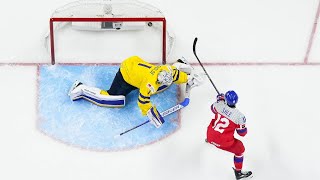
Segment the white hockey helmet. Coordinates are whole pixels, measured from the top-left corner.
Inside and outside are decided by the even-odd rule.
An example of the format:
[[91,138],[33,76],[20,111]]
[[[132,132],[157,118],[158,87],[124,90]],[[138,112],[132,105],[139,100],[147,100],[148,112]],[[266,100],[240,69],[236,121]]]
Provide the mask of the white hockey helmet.
[[159,72],[158,77],[157,79],[160,84],[163,85],[167,85],[167,86],[171,85],[173,81],[173,77],[171,71],[171,67],[167,66],[168,68],[168,70],[163,70]]

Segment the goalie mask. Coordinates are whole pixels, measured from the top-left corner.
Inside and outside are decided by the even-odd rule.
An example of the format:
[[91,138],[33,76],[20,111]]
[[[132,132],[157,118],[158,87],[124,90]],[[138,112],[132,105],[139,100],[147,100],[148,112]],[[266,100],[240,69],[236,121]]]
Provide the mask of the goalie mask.
[[[159,72],[158,77],[158,82],[162,85],[166,85],[168,86],[172,84],[173,80],[172,74],[171,73],[169,69],[169,71],[165,70],[163,70]],[[168,69],[170,68],[171,69],[169,66]]]

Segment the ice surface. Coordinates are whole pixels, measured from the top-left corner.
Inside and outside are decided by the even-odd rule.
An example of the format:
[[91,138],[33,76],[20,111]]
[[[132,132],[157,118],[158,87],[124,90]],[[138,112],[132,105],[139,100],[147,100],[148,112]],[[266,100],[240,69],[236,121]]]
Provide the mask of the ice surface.
[[[161,128],[156,130],[154,126],[149,123],[116,139],[113,137],[129,129],[146,121],[146,116],[142,116],[137,105],[137,100],[139,93],[138,89],[132,92],[126,97],[126,106],[123,108],[107,108],[94,105],[84,100],[71,101],[67,94],[70,87],[76,79],[87,85],[103,89],[108,90],[120,66],[88,66],[84,65],[78,66],[75,65],[71,66],[49,66],[45,65],[40,67],[39,80],[39,105],[38,103],[39,120],[38,125],[41,131],[59,140],[68,144],[86,149],[96,150],[113,151],[129,149],[152,143],[165,137],[177,130],[179,126],[178,112],[165,117],[166,122]],[[174,85],[165,91],[151,97],[152,102],[160,112],[172,107],[178,103],[178,85]]]
[[[212,117],[209,107],[217,94],[208,80],[202,86],[192,90],[190,104],[181,111],[181,123],[179,129],[169,137],[140,148],[116,152],[99,152],[67,145],[54,140],[38,130],[41,120],[37,121],[40,82],[39,75],[42,67],[35,65],[22,65],[16,66],[0,65],[0,94],[2,95],[0,103],[0,140],[1,144],[0,157],[0,179],[13,180],[19,179],[52,180],[62,179],[93,180],[111,179],[122,180],[162,180],[166,179],[201,180],[233,180],[232,161],[233,155],[219,150],[204,142],[206,128]],[[297,180],[320,180],[318,170],[320,146],[319,139],[319,86],[320,68],[314,65],[300,66],[245,66],[241,65],[229,66],[204,66],[221,93],[233,88],[239,95],[239,108],[247,117],[248,135],[242,139],[246,148],[244,163],[244,168],[253,171],[255,180],[280,180],[284,179]],[[167,16],[168,23],[177,36],[173,57],[178,58],[184,55],[192,64],[197,62],[192,53],[192,43],[195,36],[199,38],[197,49],[199,57],[204,63],[231,62],[303,62],[313,24],[317,25],[313,46],[310,53],[310,62],[320,63],[320,53],[319,23],[315,24],[315,17],[319,4],[319,0],[266,0],[260,1],[250,0],[240,1],[236,0],[224,1],[215,0],[207,1],[179,1],[165,0],[161,1],[145,0],[161,9]],[[48,1],[31,0],[27,1],[4,1],[0,7],[1,30],[0,35],[0,63],[50,63],[49,55],[43,45],[43,36],[47,29],[51,12],[70,1]],[[93,35],[95,39],[85,41],[78,37],[71,37],[59,36],[57,42],[61,45],[58,53],[60,57],[73,57],[72,62],[95,63],[93,62],[120,63],[122,58],[109,58],[110,54],[106,53],[99,36]],[[107,82],[103,81],[94,81],[95,77],[88,77],[88,83],[104,88]],[[122,47],[120,41],[112,57],[117,57],[127,53]],[[68,90],[67,83],[55,84],[60,90],[65,86]],[[69,59],[60,58],[56,61],[70,63]],[[76,106],[83,103],[89,106],[89,102],[75,102]],[[70,36],[75,33],[65,32]],[[92,48],[97,43],[100,47]],[[157,62],[156,58],[149,61]],[[103,124],[103,118],[98,123]],[[98,145],[95,140],[92,145]],[[84,58],[79,56],[85,54]]]

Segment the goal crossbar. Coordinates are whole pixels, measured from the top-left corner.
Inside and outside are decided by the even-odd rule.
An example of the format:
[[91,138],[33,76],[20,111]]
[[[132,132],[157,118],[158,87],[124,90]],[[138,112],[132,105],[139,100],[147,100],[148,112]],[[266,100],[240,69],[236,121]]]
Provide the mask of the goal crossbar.
[[165,64],[166,60],[166,19],[163,17],[136,17],[132,18],[124,17],[123,18],[119,17],[105,18],[104,17],[98,18],[93,18],[73,17],[53,17],[51,18],[50,19],[50,31],[51,59],[51,64],[54,65],[55,63],[55,49],[54,42],[54,22],[112,22],[116,21],[127,22],[149,22],[147,21],[154,22],[158,22],[162,23],[162,63]]

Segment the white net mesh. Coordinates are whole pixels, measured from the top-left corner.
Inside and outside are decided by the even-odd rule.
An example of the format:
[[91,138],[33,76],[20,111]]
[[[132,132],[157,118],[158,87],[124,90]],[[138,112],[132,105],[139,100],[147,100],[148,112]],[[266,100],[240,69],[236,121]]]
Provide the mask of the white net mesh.
[[142,2],[130,0],[131,1],[123,0],[81,0],[74,2],[70,3],[58,9],[53,13],[52,17],[69,17],[73,15],[77,15],[81,14],[86,13],[93,15],[101,16],[106,15],[111,15],[115,17],[164,17],[163,13],[160,10],[153,6]]
[[[163,13],[157,8],[151,5],[142,2],[131,0],[81,0],[79,1],[73,2],[56,9],[52,15],[52,17],[57,18],[61,17],[62,18],[141,18],[150,17],[154,18],[164,17]],[[162,36],[163,25],[162,22],[119,22],[111,24],[113,31],[115,29],[120,30],[116,26],[121,27],[121,30],[142,30],[146,28],[151,29],[160,36]],[[91,30],[95,31],[102,30],[110,30],[110,28],[102,28],[103,26],[108,27],[110,24],[103,22],[55,22],[53,27],[55,36],[56,36],[58,30],[68,25],[70,25],[76,29],[86,30],[90,31]],[[166,58],[168,58],[172,50],[174,43],[174,34],[166,27]],[[50,32],[48,32],[45,37],[45,44],[48,50],[50,49]]]

